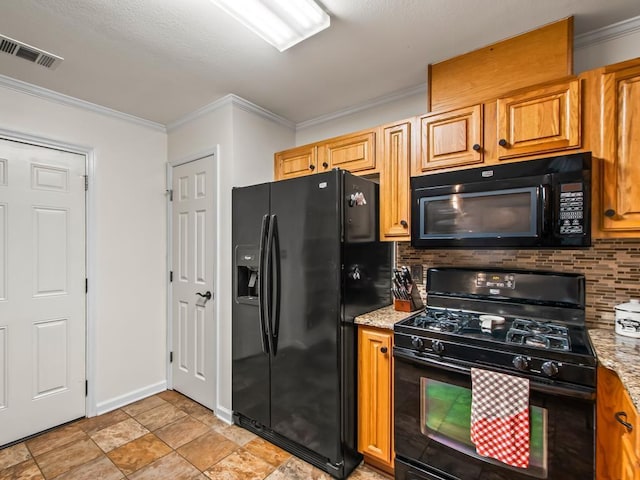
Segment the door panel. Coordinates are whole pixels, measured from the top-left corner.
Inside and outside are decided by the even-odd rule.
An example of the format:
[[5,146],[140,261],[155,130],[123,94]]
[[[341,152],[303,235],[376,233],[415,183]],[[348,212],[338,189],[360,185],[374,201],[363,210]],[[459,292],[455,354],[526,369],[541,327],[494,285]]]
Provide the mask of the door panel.
[[212,155],[173,168],[173,248],[174,276],[172,297],[173,309],[172,313],[174,362],[172,367],[173,388],[213,410],[215,395],[215,296],[208,300],[197,294],[214,293],[215,211],[215,197],[214,160]]
[[294,441],[306,446],[335,462],[339,461],[339,442],[336,433],[340,431],[338,330],[340,325],[340,296],[341,280],[339,184],[339,173],[333,172],[272,184],[271,195],[271,212],[277,219],[281,273],[280,284],[281,300],[277,352],[272,358],[271,400],[272,404],[271,428]]
[[249,187],[233,189],[232,194],[232,237],[234,261],[233,266],[232,339],[232,407],[234,412],[250,418],[266,426],[270,426],[270,359],[266,350],[267,342],[262,335],[259,312],[260,283],[262,279],[258,277],[260,243],[263,218],[269,214],[270,202],[268,183]]
[[85,156],[0,139],[0,268],[0,426],[0,445],[39,432],[85,415],[85,193],[84,186]]

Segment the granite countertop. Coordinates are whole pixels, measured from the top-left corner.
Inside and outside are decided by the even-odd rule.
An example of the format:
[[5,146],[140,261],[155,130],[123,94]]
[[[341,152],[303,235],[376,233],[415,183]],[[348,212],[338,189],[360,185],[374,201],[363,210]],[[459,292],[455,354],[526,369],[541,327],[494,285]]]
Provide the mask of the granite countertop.
[[393,305],[389,305],[389,306],[355,317],[354,322],[359,325],[365,325],[385,329],[393,330],[394,324],[418,313],[420,311],[408,312],[395,311]]
[[640,339],[638,339],[617,335],[611,327],[610,329],[593,329],[589,330],[590,338],[595,349],[599,363],[617,373],[628,392],[637,410],[640,411],[640,370],[638,363],[640,360]]

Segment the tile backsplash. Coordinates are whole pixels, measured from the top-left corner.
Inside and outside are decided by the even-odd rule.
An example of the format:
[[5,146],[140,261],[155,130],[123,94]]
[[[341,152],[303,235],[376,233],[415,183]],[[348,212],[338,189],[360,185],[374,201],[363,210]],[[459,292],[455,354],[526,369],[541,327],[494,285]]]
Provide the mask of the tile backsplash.
[[[585,274],[586,282],[586,320],[589,327],[613,328],[614,320],[614,307],[633,298],[640,298],[640,239],[599,239],[593,241],[593,246],[587,249],[555,250],[532,249],[528,250],[507,249],[499,250],[415,249],[407,242],[397,243],[397,265],[423,265],[426,275],[426,268],[444,266],[529,269]],[[420,288],[424,298],[424,283]]]

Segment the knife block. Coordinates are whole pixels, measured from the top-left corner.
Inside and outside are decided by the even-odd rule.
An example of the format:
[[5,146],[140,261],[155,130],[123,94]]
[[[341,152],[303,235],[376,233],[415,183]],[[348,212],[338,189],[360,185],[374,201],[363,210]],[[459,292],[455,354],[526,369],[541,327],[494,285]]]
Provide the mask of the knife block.
[[394,299],[394,310],[396,311],[407,312],[412,312],[413,310],[412,305],[412,301],[410,300],[398,299]]
[[409,288],[409,292],[411,297],[410,299],[402,299],[394,298],[394,310],[404,312],[412,312],[423,308],[424,306],[423,302],[418,289],[413,283]]

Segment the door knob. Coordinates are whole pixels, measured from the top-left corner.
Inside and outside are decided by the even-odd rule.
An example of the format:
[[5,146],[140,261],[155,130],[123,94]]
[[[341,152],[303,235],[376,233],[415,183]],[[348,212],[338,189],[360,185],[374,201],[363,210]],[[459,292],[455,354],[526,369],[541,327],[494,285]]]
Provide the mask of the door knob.
[[210,300],[212,298],[212,294],[210,291],[206,291],[204,294],[199,292],[196,292],[196,296],[197,295],[206,299],[206,300]]

